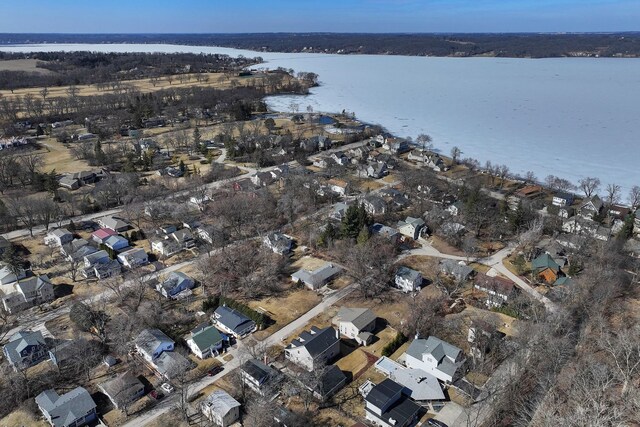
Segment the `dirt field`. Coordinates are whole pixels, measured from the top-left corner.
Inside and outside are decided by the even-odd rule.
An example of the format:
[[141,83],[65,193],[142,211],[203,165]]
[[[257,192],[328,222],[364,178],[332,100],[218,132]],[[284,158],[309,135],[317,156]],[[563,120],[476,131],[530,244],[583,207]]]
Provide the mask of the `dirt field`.
[[35,59],[18,59],[16,60],[6,60],[0,61],[0,71],[16,71],[33,72],[41,74],[56,74],[49,70],[42,68],[36,67],[36,63],[43,62]]
[[71,151],[63,144],[59,142],[54,138],[47,138],[39,142],[43,145],[43,149],[38,152],[43,154],[44,163],[43,171],[48,172],[55,170],[59,173],[70,173],[94,169],[84,160],[78,160],[72,156]]
[[50,425],[44,421],[39,420],[38,418],[32,414],[22,410],[17,410],[0,420],[0,427],[23,427],[27,426],[32,427],[47,427]]

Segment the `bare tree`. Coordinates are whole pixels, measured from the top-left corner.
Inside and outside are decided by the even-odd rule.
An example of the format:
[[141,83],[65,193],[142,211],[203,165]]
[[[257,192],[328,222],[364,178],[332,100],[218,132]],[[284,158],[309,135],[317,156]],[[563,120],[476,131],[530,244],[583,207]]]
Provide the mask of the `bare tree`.
[[620,201],[621,193],[621,188],[619,185],[615,184],[608,184],[606,188],[607,196],[606,202],[608,207],[612,206]]
[[629,386],[632,381],[640,371],[640,328],[637,324],[629,327],[623,326],[615,332],[604,330],[600,332],[601,337],[597,345],[609,355],[622,380],[622,387],[621,394],[623,399],[627,391]]
[[585,197],[590,197],[596,193],[600,187],[601,183],[599,178],[591,177],[587,177],[579,180],[579,186],[585,195]]
[[632,208],[635,209],[639,207],[640,205],[640,186],[635,185],[629,191],[628,200]]

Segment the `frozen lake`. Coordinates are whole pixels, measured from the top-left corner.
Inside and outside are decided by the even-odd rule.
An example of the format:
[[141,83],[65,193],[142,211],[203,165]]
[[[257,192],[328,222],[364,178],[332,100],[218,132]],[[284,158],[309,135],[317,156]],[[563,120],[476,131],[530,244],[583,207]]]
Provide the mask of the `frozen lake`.
[[281,96],[268,98],[268,103],[273,110],[287,111],[292,101],[298,103],[302,112],[309,104],[318,112],[354,111],[361,120],[382,125],[395,135],[416,137],[421,132],[433,136],[435,146],[447,155],[454,144],[462,149],[464,157],[508,165],[512,172],[522,174],[530,169],[541,179],[551,173],[576,182],[582,176],[597,176],[605,183],[616,183],[627,189],[640,183],[640,59],[599,59],[577,58],[541,59],[468,58],[438,58],[387,56],[266,53],[223,48],[196,46],[115,44],[82,45],[44,45],[0,46],[1,51],[47,51],[58,50],[220,53],[236,56],[263,57],[270,67],[282,67],[319,73],[321,86],[313,89],[308,97]]

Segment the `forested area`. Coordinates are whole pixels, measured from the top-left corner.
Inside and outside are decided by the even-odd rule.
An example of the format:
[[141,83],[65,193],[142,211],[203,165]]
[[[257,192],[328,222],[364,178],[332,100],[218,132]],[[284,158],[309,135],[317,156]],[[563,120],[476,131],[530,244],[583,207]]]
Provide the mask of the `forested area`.
[[99,34],[90,35],[0,34],[0,43],[161,43],[227,47],[274,52],[299,52],[303,51],[335,53],[384,54],[422,56],[466,56],[483,55],[503,57],[529,57],[598,56],[606,57],[623,56],[637,57],[640,53],[640,33],[542,34],[531,33],[489,34],[373,34],[339,33],[257,33],[253,34],[134,34],[109,35]]

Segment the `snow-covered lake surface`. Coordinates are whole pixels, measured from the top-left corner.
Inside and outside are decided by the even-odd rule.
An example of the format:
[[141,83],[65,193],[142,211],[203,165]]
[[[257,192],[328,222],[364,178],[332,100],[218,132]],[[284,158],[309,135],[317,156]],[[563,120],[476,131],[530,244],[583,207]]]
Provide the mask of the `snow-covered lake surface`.
[[319,73],[321,86],[305,97],[278,96],[267,99],[271,109],[287,112],[292,101],[298,104],[303,112],[309,104],[317,111],[329,112],[352,111],[363,121],[380,124],[394,134],[415,137],[422,132],[433,136],[435,146],[446,155],[455,144],[462,149],[464,157],[508,165],[512,172],[522,174],[531,169],[541,179],[551,173],[576,182],[582,176],[597,176],[605,183],[616,183],[627,189],[640,183],[640,59],[593,59],[581,58],[541,59],[465,58],[435,58],[390,56],[266,53],[215,47],[194,46],[117,44],[77,45],[50,44],[42,45],[0,46],[1,51],[19,51],[86,50],[108,52],[183,52],[228,54],[232,56],[263,57],[269,66]]

